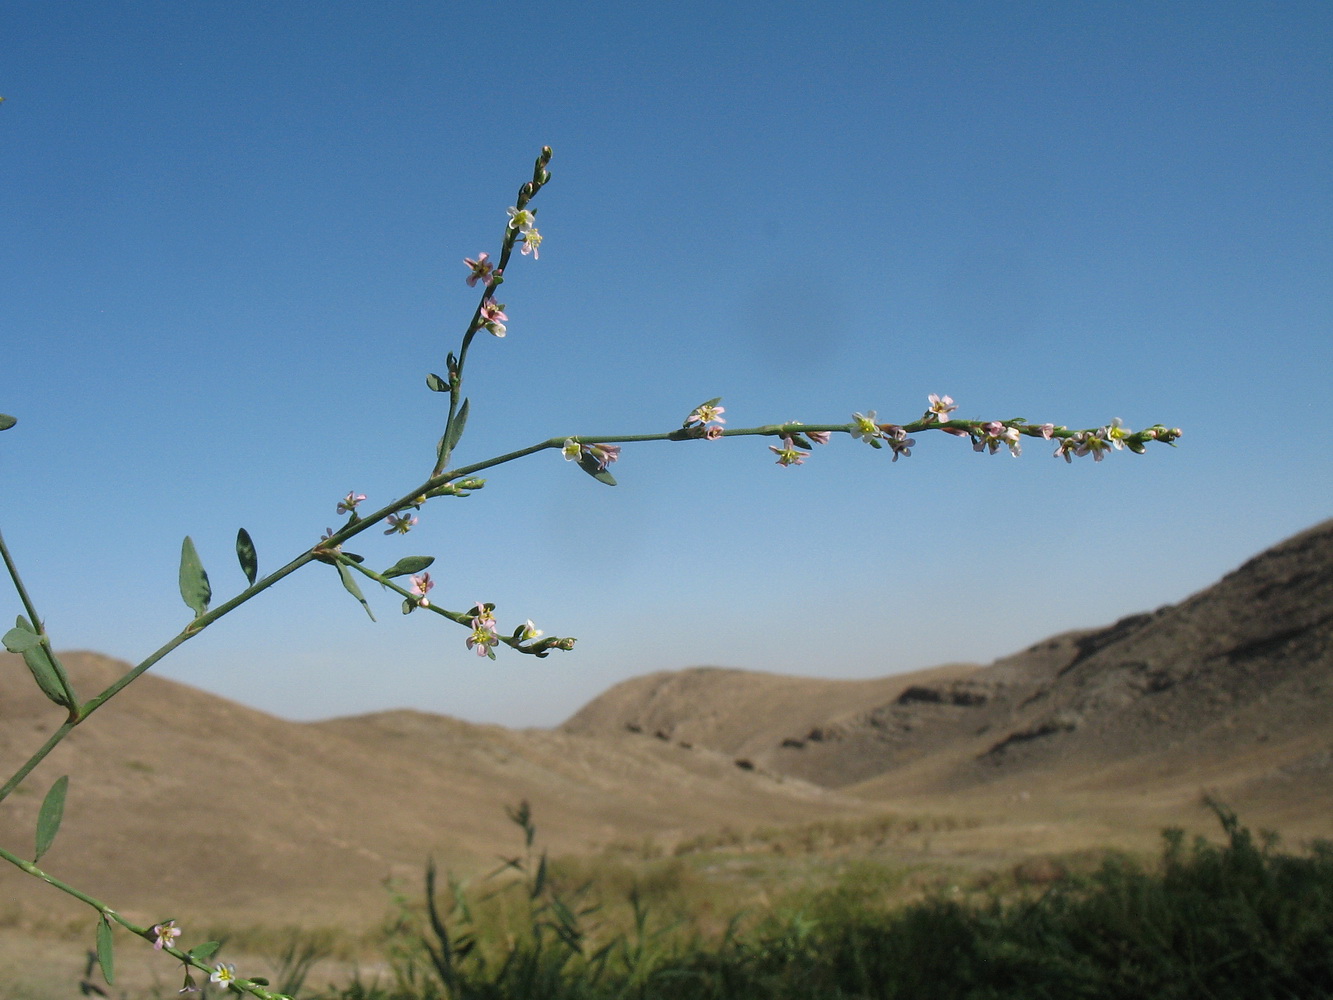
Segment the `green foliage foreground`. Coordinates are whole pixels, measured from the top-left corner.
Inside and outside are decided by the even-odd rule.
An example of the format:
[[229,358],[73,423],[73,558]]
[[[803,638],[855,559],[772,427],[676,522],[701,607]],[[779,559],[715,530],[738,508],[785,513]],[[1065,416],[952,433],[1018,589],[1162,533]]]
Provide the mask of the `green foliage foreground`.
[[892,909],[877,909],[842,893],[829,895],[794,914],[775,915],[743,934],[733,928],[713,943],[655,926],[637,894],[631,894],[632,927],[595,947],[589,929],[602,915],[581,890],[553,891],[545,857],[532,860],[532,822],[523,808],[513,814],[525,831],[529,854],[505,865],[522,876],[508,888],[523,895],[524,931],[483,935],[481,910],[498,898],[473,899],[456,884],[438,892],[433,871],[428,876],[428,914],[420,938],[396,955],[396,984],[357,982],[333,995],[344,1000],[608,1000],[612,998],[813,1000],[817,998],[1216,998],[1309,998],[1333,996],[1333,843],[1319,842],[1303,855],[1280,852],[1272,834],[1255,839],[1228,808],[1211,802],[1227,839],[1219,846],[1199,837],[1187,848],[1181,830],[1167,830],[1160,864],[1151,869],[1119,857],[1108,859],[1091,875],[1063,880],[1037,897],[977,902],[937,897]]

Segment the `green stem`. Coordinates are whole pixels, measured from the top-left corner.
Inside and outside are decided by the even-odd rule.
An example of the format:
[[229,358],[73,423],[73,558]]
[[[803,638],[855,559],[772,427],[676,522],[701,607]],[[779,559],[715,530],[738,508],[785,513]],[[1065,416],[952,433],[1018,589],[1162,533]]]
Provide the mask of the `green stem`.
[[222,617],[315,558],[314,552],[306,552],[211,611],[191,622],[189,626],[93,698],[79,707],[77,714],[60,727],[0,788],[0,801],[8,796],[71,730],[169,653]]
[[30,621],[35,629],[41,631],[41,620],[23,584],[18,571],[1,533],[0,534],[0,556],[3,560]]
[[23,584],[16,565],[0,533],[0,554],[34,630],[42,637],[42,642],[58,680],[65,695],[71,719],[76,718],[78,700],[62,664],[54,652],[43,624]]
[[[136,936],[148,940],[151,934],[150,928],[137,925],[124,917],[105,903],[87,894],[20,857],[0,847],[0,857],[33,876],[95,909],[102,918],[119,924]],[[161,950],[172,957],[203,972],[211,972],[213,968],[185,951],[165,944]],[[263,1000],[278,1000],[279,996],[248,980],[238,979],[235,986]]]

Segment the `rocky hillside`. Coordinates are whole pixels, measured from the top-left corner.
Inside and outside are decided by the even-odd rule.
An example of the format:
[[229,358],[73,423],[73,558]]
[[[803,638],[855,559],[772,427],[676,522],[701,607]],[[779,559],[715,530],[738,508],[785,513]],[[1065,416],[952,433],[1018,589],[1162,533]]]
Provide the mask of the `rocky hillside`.
[[1106,627],[1058,635],[985,667],[950,666],[918,675],[814,688],[812,681],[702,669],[639,678],[613,688],[565,723],[570,732],[683,739],[738,757],[764,773],[787,775],[875,799],[921,793],[959,792],[993,783],[1030,784],[1035,779],[1085,785],[1179,782],[1253,788],[1295,780],[1309,786],[1315,804],[1329,805],[1333,758],[1333,521],[1325,522],[1255,557],[1214,585],[1181,603],[1123,619]]

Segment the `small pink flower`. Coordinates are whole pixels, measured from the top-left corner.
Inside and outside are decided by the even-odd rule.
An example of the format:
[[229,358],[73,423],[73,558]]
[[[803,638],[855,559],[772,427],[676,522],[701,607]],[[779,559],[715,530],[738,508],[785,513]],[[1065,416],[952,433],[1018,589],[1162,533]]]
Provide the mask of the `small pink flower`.
[[539,258],[539,248],[542,242],[543,238],[536,228],[532,227],[527,230],[524,234],[521,254],[526,255],[531,254],[535,260]]
[[476,613],[472,619],[471,623],[474,628],[486,629],[493,632],[496,628],[496,621],[493,614],[493,607],[479,601],[475,605],[474,609]]
[[494,659],[495,657],[492,647],[498,643],[498,637],[494,631],[481,626],[476,625],[466,641],[467,648],[475,650],[478,656],[487,657]]
[[831,441],[831,431],[820,431],[818,432],[807,432],[806,437],[815,444],[822,445],[826,445]]
[[1102,461],[1106,454],[1115,444],[1110,434],[1111,428],[1104,427],[1091,434],[1083,433],[1075,451],[1079,457],[1091,454],[1096,462]]
[[367,499],[365,495],[349,492],[345,498],[337,504],[336,510],[337,514],[354,513],[359,504]]
[[707,404],[703,404],[695,409],[686,419],[685,426],[690,426],[695,424],[704,425],[711,423],[726,424],[725,419],[720,415],[726,411],[724,407]]
[[1008,447],[1013,457],[1018,457],[1021,453],[1020,433],[1016,427],[1008,426],[1000,422],[993,421],[982,424],[978,430],[980,436],[973,438],[974,451],[980,452],[987,450],[992,454],[996,453],[1001,445]]
[[804,459],[809,453],[796,449],[791,436],[785,436],[783,440],[783,447],[769,446],[770,450],[778,455],[776,464],[785,467],[803,464]]
[[483,303],[480,309],[480,317],[479,326],[498,338],[503,338],[506,334],[506,327],[503,322],[508,319],[507,315],[503,312],[504,304],[498,303],[492,298],[487,298]]
[[605,470],[609,465],[618,460],[622,446],[609,444],[594,444],[590,446],[584,446],[584,451],[597,461],[599,470]]
[[424,572],[419,575],[414,575],[411,577],[412,585],[411,592],[419,597],[417,604],[421,607],[429,607],[429,602],[426,596],[429,591],[433,588],[434,584],[428,572]]
[[489,253],[481,252],[477,259],[465,258],[464,263],[470,268],[471,273],[467,279],[467,284],[474,288],[478,281],[483,281],[489,285],[494,271],[494,265],[489,262]]
[[950,419],[949,414],[958,408],[951,397],[946,395],[942,397],[933,393],[928,396],[930,405],[923,419],[931,421],[946,421]]
[[177,926],[174,919],[161,924],[155,925],[152,929],[155,936],[154,950],[161,950],[165,947],[172,947],[176,939],[182,935],[182,929]]
[[709,425],[703,428],[703,437],[707,440],[715,440],[719,439],[723,436],[724,432],[721,426],[715,424]]
[[387,535],[398,533],[406,534],[414,526],[418,523],[419,518],[406,514],[401,515],[389,514],[387,520],[390,527],[383,532]]
[[1042,437],[1047,440],[1051,439],[1054,429],[1054,425],[1050,423],[1046,423],[1039,426],[1038,430],[1040,431]]
[[892,461],[896,462],[900,456],[909,458],[911,454],[910,448],[916,445],[915,439],[908,437],[905,429],[897,425],[881,425],[881,429],[885,432],[885,437],[890,448],[894,452]]

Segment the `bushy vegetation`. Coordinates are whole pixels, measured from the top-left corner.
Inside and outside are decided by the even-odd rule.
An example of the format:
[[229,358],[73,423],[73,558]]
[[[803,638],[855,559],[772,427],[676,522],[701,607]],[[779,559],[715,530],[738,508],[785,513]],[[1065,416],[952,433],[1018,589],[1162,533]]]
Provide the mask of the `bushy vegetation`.
[[1321,842],[1302,854],[1282,852],[1271,834],[1256,839],[1224,805],[1211,803],[1226,837],[1220,845],[1168,829],[1162,856],[1154,867],[1111,856],[1088,875],[1061,878],[1044,889],[983,896],[938,894],[898,906],[875,905],[885,883],[861,878],[809,896],[743,928],[737,920],[716,936],[655,916],[640,889],[632,888],[622,924],[590,900],[589,883],[557,885],[545,856],[532,853],[534,830],[526,808],[512,813],[525,835],[526,853],[504,866],[512,877],[488,896],[438,884],[433,869],[427,878],[427,907],[420,924],[401,923],[393,950],[394,981],[360,980],[327,996],[341,1000],[732,1000],[824,1000],[828,998],[1083,998],[1255,1000],[1333,996],[1333,845]]

